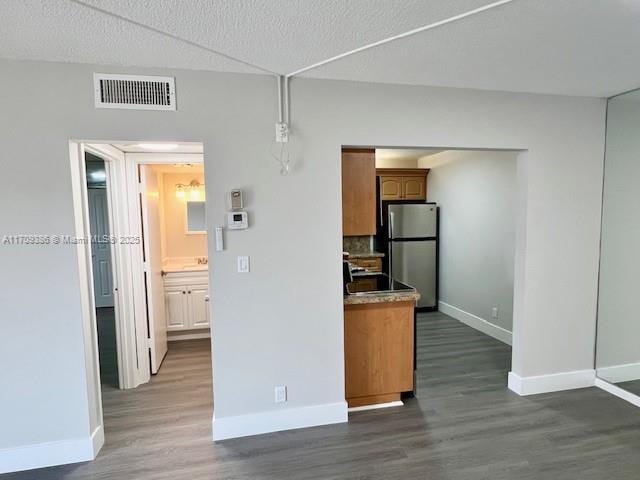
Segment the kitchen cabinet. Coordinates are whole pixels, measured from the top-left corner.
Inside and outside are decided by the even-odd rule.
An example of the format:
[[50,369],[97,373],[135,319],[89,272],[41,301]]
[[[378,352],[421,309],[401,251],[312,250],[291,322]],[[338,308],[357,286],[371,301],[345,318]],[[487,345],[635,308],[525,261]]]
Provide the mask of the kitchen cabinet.
[[189,272],[169,273],[165,275],[165,314],[168,331],[176,331],[209,328],[209,308],[208,271],[199,271],[197,272]]
[[414,391],[414,302],[409,301],[344,305],[345,369],[345,395],[349,407],[353,407],[399,401],[402,393]]
[[382,272],[382,258],[378,257],[360,257],[358,258],[350,258],[349,261],[352,265],[364,268],[372,272]]
[[377,213],[376,190],[375,149],[343,149],[342,154],[342,202],[343,236],[363,236],[376,234],[376,217]]
[[428,169],[377,169],[376,173],[380,179],[381,200],[426,200],[427,196],[427,181]]

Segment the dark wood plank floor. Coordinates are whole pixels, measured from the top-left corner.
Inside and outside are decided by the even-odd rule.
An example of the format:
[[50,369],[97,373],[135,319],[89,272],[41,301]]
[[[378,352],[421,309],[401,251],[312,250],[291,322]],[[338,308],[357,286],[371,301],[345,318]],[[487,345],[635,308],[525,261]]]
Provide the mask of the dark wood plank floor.
[[104,392],[106,443],[98,458],[90,463],[46,469],[10,476],[14,479],[137,479],[241,480],[246,479],[358,479],[495,480],[530,479],[571,480],[640,479],[640,410],[596,388],[520,398],[505,388],[510,359],[510,348],[440,313],[420,315],[418,330],[418,395],[403,407],[350,414],[350,423],[232,440],[217,444],[210,441],[211,399],[211,372],[207,341],[173,345],[158,376],[149,384],[133,391],[108,390]]

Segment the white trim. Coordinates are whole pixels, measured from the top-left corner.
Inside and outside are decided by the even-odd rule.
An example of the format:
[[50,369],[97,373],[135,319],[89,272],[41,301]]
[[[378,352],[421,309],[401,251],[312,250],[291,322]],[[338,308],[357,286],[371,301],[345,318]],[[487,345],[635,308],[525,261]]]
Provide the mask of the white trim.
[[93,449],[93,458],[95,458],[105,443],[104,430],[101,424],[94,431],[91,436],[92,443]]
[[522,377],[513,372],[509,372],[508,377],[508,388],[521,396],[560,391],[591,387],[595,385],[595,369],[584,370],[558,373],[554,374],[526,377]]
[[397,401],[376,404],[353,407],[348,408],[348,413],[355,412],[364,411],[388,408],[402,406],[405,404],[400,400]]
[[41,443],[5,449],[0,449],[0,474],[81,462],[90,461],[94,459],[104,443],[103,429],[100,425],[91,435],[83,438]]
[[640,397],[632,393],[617,386],[599,378],[595,378],[595,386],[603,390],[636,406],[636,407],[640,407]]
[[488,335],[500,341],[509,345],[512,345],[512,332],[509,331],[488,321],[470,313],[441,301],[439,301],[438,304],[439,311],[463,323],[468,326]]
[[628,364],[618,365],[607,367],[597,368],[596,371],[597,376],[607,382],[614,384],[628,381],[632,381],[640,379],[640,363],[632,363]]
[[269,411],[228,417],[216,418],[214,413],[212,424],[213,428],[213,440],[217,441],[234,438],[294,429],[348,422],[347,403],[343,401],[335,403]]
[[168,330],[168,339],[167,337],[168,342],[179,341],[184,340],[203,339],[211,337],[210,331],[199,333],[183,333],[183,334],[178,331],[172,330]]

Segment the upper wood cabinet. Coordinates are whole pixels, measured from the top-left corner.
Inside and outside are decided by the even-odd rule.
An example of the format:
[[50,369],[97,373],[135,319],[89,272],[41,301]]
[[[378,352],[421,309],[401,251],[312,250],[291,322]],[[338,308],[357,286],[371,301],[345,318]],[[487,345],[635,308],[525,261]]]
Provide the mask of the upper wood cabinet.
[[371,149],[343,149],[342,154],[342,202],[343,236],[360,236],[376,234],[376,214],[377,210],[376,199],[376,183],[375,150]]
[[380,178],[381,200],[426,200],[427,180],[428,169],[377,169],[377,174]]

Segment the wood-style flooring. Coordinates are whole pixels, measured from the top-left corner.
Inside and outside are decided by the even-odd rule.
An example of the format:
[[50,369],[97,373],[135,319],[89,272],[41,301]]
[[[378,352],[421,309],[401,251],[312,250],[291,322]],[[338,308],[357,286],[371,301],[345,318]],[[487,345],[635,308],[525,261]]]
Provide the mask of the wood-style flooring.
[[132,391],[105,390],[104,395],[106,443],[95,462],[45,469],[6,476],[11,479],[218,480],[344,479],[503,480],[570,480],[640,479],[640,409],[595,388],[526,397],[520,397],[506,389],[506,379],[510,364],[510,348],[440,313],[420,314],[418,325],[418,395],[401,407],[350,414],[350,423],[231,440],[216,444],[211,442],[211,373],[208,340],[172,344],[161,371],[149,384]]

